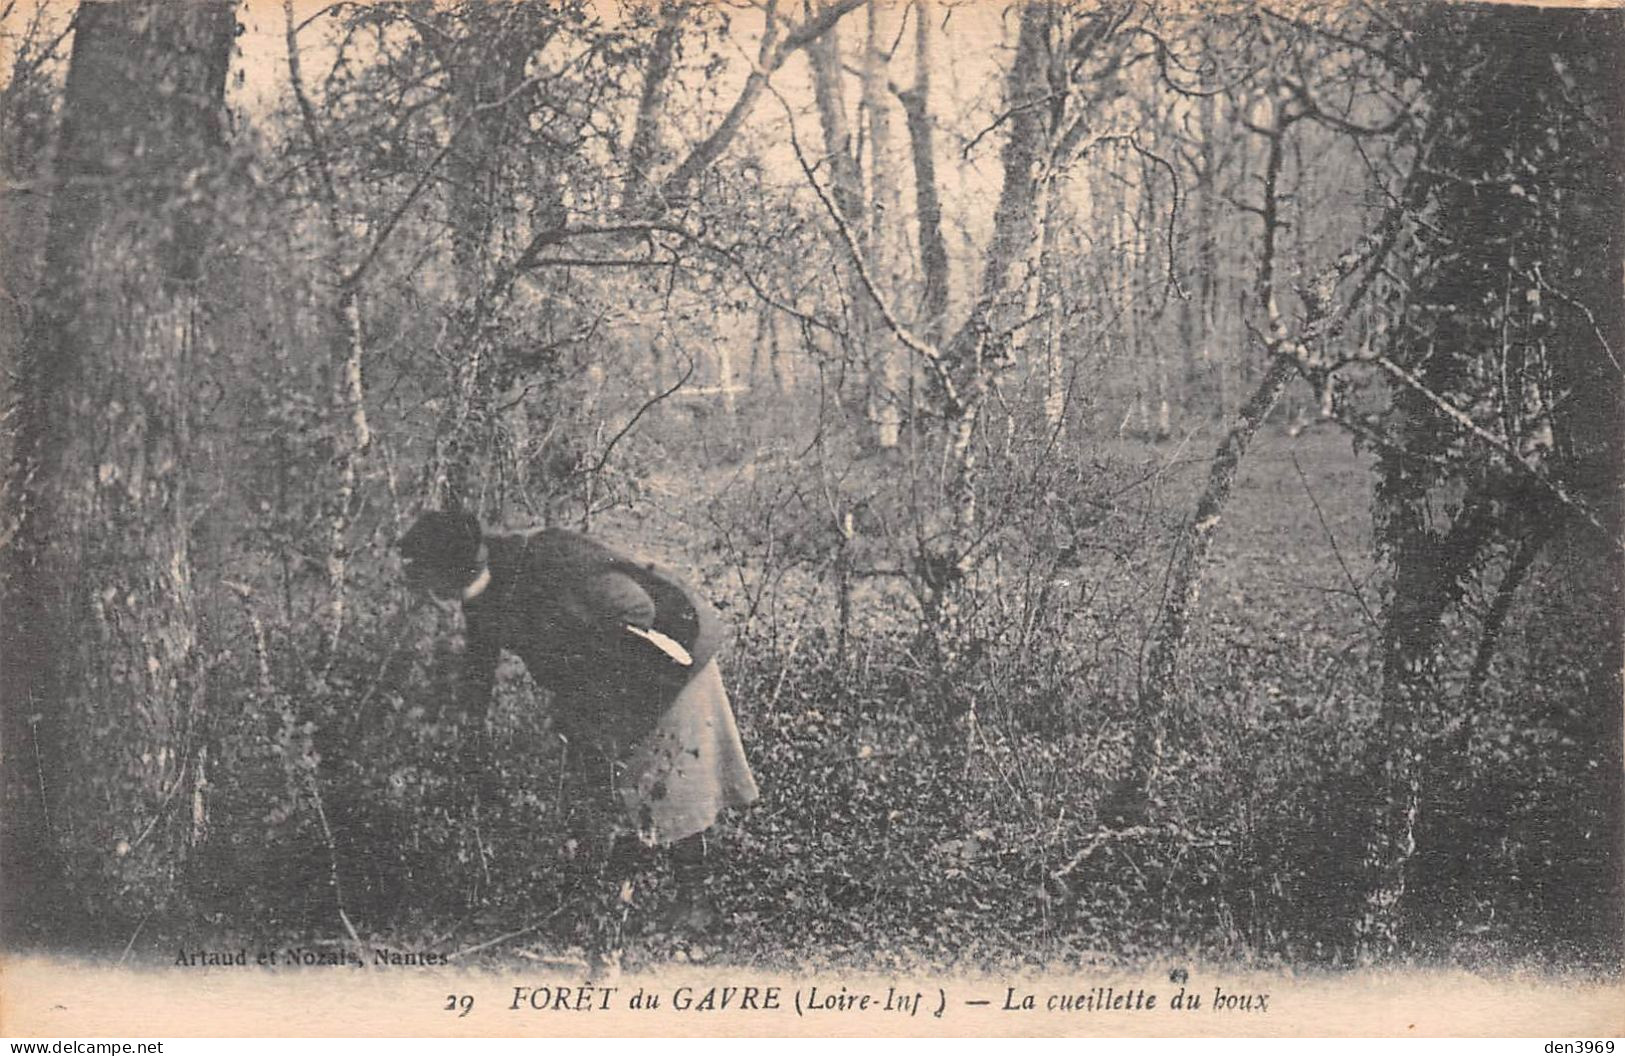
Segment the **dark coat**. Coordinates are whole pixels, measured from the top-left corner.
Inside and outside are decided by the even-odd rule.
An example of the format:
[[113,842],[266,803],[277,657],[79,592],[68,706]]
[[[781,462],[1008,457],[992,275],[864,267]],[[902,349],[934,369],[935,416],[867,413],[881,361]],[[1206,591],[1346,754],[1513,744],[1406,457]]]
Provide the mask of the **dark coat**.
[[[530,533],[485,535],[491,582],[478,596],[464,602],[467,636],[465,682],[483,707],[488,701],[499,654],[504,648],[521,657],[535,682],[552,693],[557,716],[568,736],[580,736],[621,751],[640,740],[685,686],[714,658],[727,633],[718,612],[691,587],[667,569],[642,561],[584,535],[556,528]],[[628,626],[664,635],[680,644],[692,658],[690,664],[681,664]]]

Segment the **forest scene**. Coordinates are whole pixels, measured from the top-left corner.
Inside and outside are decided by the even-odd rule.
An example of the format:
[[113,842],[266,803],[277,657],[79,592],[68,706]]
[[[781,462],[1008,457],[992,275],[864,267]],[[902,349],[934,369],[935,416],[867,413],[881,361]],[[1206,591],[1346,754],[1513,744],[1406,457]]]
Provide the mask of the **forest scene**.
[[[1372,0],[339,0],[0,0],[0,599],[1,925],[6,946],[167,965],[180,942],[429,951],[461,965],[582,959],[609,920],[623,964],[970,969],[1132,964],[1166,956],[1263,967],[1410,964],[1618,973],[1625,935],[1622,804],[1622,215],[1625,12]],[[465,705],[463,616],[409,591],[397,544],[425,511],[469,512],[491,530],[557,525],[680,569],[729,625],[720,666],[762,798],[707,834],[704,919],[675,919],[673,864],[655,855],[611,882],[543,688],[505,655],[488,713]]]

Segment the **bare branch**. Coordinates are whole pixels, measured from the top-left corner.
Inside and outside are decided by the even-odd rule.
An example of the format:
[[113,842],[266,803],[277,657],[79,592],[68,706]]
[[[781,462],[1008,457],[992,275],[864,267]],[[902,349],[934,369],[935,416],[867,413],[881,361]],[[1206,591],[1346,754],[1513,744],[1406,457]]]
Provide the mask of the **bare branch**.
[[1048,92],[1042,95],[1014,105],[1001,112],[992,122],[981,129],[964,145],[961,151],[961,157],[967,159],[984,138],[1000,128],[1004,123],[1025,112],[1047,106],[1056,100],[1065,98],[1066,93]]
[[957,410],[963,408],[958,389],[939,349],[921,338],[901,322],[876,285],[854,235],[833,202],[820,184],[800,145],[788,103],[780,97],[788,121],[792,148],[808,182],[836,227],[847,250],[864,289],[876,307],[887,326],[905,347],[918,356],[927,364],[942,387],[944,396],[949,406]]
[[[1266,17],[1285,25],[1304,31],[1361,52],[1390,65],[1408,76],[1415,76],[1418,70],[1401,56],[1323,26],[1311,25],[1299,17],[1283,14],[1268,7],[1259,7],[1259,11]],[[1367,5],[1365,11],[1383,21],[1382,12],[1376,10],[1376,5]],[[1389,21],[1390,26],[1396,25]]]
[[660,111],[666,97],[675,52],[683,27],[685,4],[678,0],[665,0],[660,9],[660,22],[650,51],[627,158],[627,175],[623,193],[628,212],[636,212],[650,188],[660,140]]
[[1343,555],[1342,551],[1297,456],[1294,450],[1291,457],[1294,468],[1315,512],[1320,525],[1352,595],[1356,600],[1369,625],[1373,628],[1380,628],[1381,624],[1373,610],[1369,606],[1362,590]]
[[540,83],[540,76],[533,76],[522,81],[498,99],[471,108],[420,174],[416,182],[387,218],[360,261],[343,279],[343,286],[353,286],[359,282],[374,262],[399,223],[426,188],[436,171],[468,128],[474,124],[480,115],[503,107],[529,89]]
[[355,7],[365,9],[364,5],[355,0],[339,0],[318,9],[297,24],[293,30],[296,35],[314,23],[347,7]]
[[302,126],[311,147],[331,225],[334,231],[338,230],[337,196],[326,145],[322,137],[314,108],[304,89],[296,27],[294,21],[293,0],[283,0],[283,8],[286,25],[285,37],[290,83],[301,116]]
[[1176,167],[1165,158],[1144,147],[1135,133],[1104,133],[1091,138],[1079,151],[1079,156],[1095,145],[1105,142],[1118,141],[1126,143],[1141,157],[1158,165],[1167,171],[1173,187],[1173,202],[1170,208],[1166,228],[1167,270],[1166,287],[1172,290],[1182,300],[1188,299],[1189,295],[1183,288],[1178,279],[1176,264],[1176,228],[1179,212],[1184,199],[1183,189]]
[[1337,131],[1351,136],[1368,138],[1392,135],[1412,119],[1411,109],[1404,107],[1399,108],[1389,121],[1381,125],[1373,126],[1360,125],[1347,119],[1329,113],[1316,102],[1305,85],[1295,80],[1286,80],[1282,82],[1305,109],[1304,116]]
[[585,471],[585,475],[592,476],[601,471],[607,464],[616,446],[637,424],[650,409],[679,391],[694,374],[696,367],[695,360],[689,358],[686,372],[669,387],[646,400],[613,437],[606,444],[597,461]]
[[1536,283],[1538,288],[1550,293],[1566,304],[1578,311],[1584,316],[1602,350],[1617,371],[1624,369],[1614,351],[1606,333],[1590,307],[1576,298],[1551,284],[1545,277],[1537,262],[1532,272],[1518,272]]
[[757,67],[752,71],[735,102],[717,128],[694,148],[690,154],[661,185],[661,196],[669,203],[679,203],[686,199],[688,187],[721,156],[751,111],[773,75],[792,54],[822,36],[843,17],[863,4],[867,0],[838,0],[777,42],[776,0],[770,0]]
[[1463,431],[1496,450],[1510,466],[1526,475],[1587,524],[1595,529],[1618,550],[1625,551],[1625,540],[1621,540],[1582,499],[1572,493],[1560,482],[1527,460],[1510,440],[1483,427],[1468,413],[1433,390],[1411,372],[1384,355],[1378,354],[1367,359],[1390,376],[1420,396]]

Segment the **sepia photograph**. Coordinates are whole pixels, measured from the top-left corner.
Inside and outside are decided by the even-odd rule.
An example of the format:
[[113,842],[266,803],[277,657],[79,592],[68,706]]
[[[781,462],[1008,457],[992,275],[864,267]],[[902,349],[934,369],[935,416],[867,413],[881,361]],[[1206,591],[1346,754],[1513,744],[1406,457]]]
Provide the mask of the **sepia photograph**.
[[1165,1035],[1625,1036],[1625,368],[1625,8],[1399,0],[0,0],[0,1036]]

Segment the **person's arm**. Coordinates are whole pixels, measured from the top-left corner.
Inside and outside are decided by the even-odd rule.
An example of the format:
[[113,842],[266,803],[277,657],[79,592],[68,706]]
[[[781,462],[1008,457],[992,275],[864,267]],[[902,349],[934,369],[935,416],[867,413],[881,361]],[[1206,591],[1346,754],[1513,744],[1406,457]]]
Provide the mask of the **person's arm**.
[[655,614],[647,630],[673,647],[661,649],[690,675],[703,668],[722,646],[727,632],[721,617],[709,602],[675,573],[658,565],[625,565],[628,574],[636,576],[654,602]]
[[685,642],[670,633],[657,597],[644,588],[650,584],[618,568],[583,578],[570,597],[578,612],[578,619],[598,650],[616,658],[628,659],[640,670],[652,668],[658,673],[665,674],[665,669],[685,670],[695,668],[695,661]]
[[644,629],[652,627],[656,614],[655,601],[636,580],[614,567],[585,571],[571,580],[562,595],[565,611],[583,627],[610,633],[618,633],[628,626]]
[[558,620],[562,636],[609,673],[638,680],[653,678],[664,687],[680,686],[709,661],[721,642],[721,622],[713,609],[671,574],[586,537],[562,531],[548,531],[533,543],[539,581],[551,584],[548,601]]

